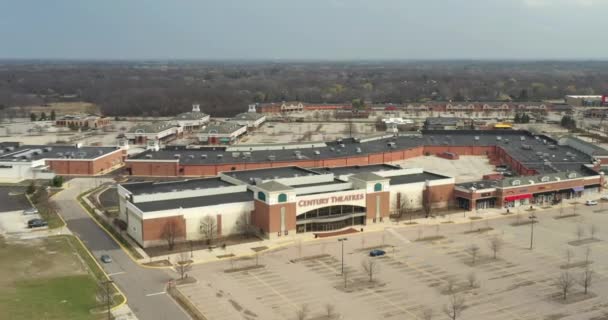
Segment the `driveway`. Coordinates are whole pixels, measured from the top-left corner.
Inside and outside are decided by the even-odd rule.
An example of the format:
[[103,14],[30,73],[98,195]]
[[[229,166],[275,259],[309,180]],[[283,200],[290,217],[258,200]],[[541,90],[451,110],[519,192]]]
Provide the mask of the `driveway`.
[[76,198],[78,194],[95,186],[100,179],[78,178],[70,181],[70,188],[61,192],[54,197],[62,216],[66,221],[68,228],[83,241],[96,258],[104,254],[108,254],[113,258],[113,262],[108,264],[102,264],[105,270],[128,298],[128,305],[139,319],[191,319],[165,291],[165,284],[173,278],[164,270],[143,268],[130,259],[117,243],[99,227],[77,202]]

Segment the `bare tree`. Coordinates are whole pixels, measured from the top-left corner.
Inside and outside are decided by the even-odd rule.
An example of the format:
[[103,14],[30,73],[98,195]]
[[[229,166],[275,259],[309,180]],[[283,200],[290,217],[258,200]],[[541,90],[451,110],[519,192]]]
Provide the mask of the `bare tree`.
[[588,294],[588,290],[591,286],[594,274],[593,270],[587,265],[581,276],[580,283],[581,287],[582,285],[584,289],[584,294]]
[[470,288],[474,288],[478,287],[479,284],[475,273],[473,272],[472,272],[467,275],[467,281],[469,285]]
[[491,237],[493,238],[489,239],[488,244],[489,248],[492,250],[493,254],[493,258],[496,259],[499,252],[501,251],[504,244],[504,242],[501,238],[497,237]]
[[453,294],[455,291],[456,284],[456,280],[454,278],[450,277],[451,278],[447,278],[446,283],[445,292],[449,294]]
[[449,298],[448,303],[444,306],[443,310],[446,315],[452,320],[456,320],[459,315],[460,317],[460,315],[466,306],[465,305],[465,299],[463,296],[455,294],[451,294]]
[[97,294],[97,299],[101,306],[106,307],[107,317],[108,319],[112,319],[111,308],[113,301],[112,280],[106,280],[98,283]]
[[189,255],[187,252],[183,252],[178,255],[175,267],[177,272],[180,276],[180,279],[184,279],[186,275],[186,273],[192,269],[192,261],[189,257]]
[[254,229],[250,222],[249,218],[250,214],[249,212],[242,212],[237,219],[236,224],[237,232],[245,237],[248,237],[253,235],[254,231]]
[[471,262],[473,266],[476,262],[476,259],[480,249],[476,244],[471,244],[470,246],[465,249],[469,254],[471,257]]
[[217,223],[215,217],[214,217],[210,215],[207,215],[201,219],[200,224],[200,231],[201,233],[205,239],[208,245],[213,243],[217,235]]
[[591,239],[595,240],[595,236],[598,230],[598,227],[594,224],[593,223],[590,227],[590,235]]
[[167,243],[168,248],[169,250],[173,250],[175,243],[178,231],[177,226],[174,220],[168,220],[164,225],[163,230],[161,236]]
[[566,271],[561,273],[560,277],[557,279],[556,284],[560,290],[562,294],[563,299],[566,300],[568,292],[570,291],[575,282],[574,278],[572,277],[568,271]]
[[296,316],[297,320],[304,320],[308,317],[309,311],[308,305],[304,304],[297,310],[296,311]]
[[329,303],[328,303],[324,306],[327,318],[328,319],[333,319],[336,315],[335,310],[335,306]]
[[585,231],[582,225],[578,224],[577,227],[576,232],[577,240],[581,240],[584,236],[585,235]]
[[373,277],[379,270],[379,266],[376,260],[372,258],[367,258],[369,259],[363,260],[361,264],[362,268],[369,277],[369,282],[373,282]]
[[585,265],[588,266],[591,262],[590,258],[591,256],[591,249],[590,247],[586,247],[585,252]]
[[427,308],[423,311],[422,315],[422,319],[425,320],[432,320],[433,318],[434,313],[433,309]]

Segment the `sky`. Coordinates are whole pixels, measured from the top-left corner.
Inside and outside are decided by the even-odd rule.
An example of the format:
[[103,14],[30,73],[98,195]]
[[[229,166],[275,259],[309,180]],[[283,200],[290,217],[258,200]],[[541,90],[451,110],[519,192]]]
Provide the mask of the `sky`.
[[478,59],[608,59],[608,0],[95,0],[0,0],[0,58],[31,59],[182,59],[311,60],[363,60]]

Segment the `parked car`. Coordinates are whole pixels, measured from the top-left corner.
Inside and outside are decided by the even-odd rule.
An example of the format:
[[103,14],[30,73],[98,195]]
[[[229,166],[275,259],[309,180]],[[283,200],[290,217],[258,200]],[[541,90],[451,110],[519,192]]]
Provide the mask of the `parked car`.
[[371,250],[369,253],[370,256],[373,257],[385,255],[386,252],[382,250],[378,249],[373,249],[375,250]]
[[589,206],[593,206],[598,204],[598,202],[594,200],[587,200],[585,204],[585,205]]
[[48,226],[48,224],[45,220],[41,219],[32,219],[27,222],[28,228],[35,228]]
[[108,254],[104,254],[100,256],[100,260],[104,263],[111,263],[112,261],[112,260],[111,256],[107,255]]
[[40,212],[37,209],[37,208],[32,207],[24,210],[23,211],[23,215],[30,215],[37,214]]
[[608,200],[608,194],[604,195],[602,195],[601,198],[601,200]]

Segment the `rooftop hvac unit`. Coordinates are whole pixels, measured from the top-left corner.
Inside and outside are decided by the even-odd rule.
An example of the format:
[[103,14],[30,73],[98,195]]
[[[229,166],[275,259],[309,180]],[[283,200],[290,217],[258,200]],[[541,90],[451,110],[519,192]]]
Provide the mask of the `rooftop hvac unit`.
[[275,155],[268,155],[268,160],[273,161],[276,159]]
[[56,155],[60,157],[62,157],[64,154],[61,152],[57,152]]
[[221,154],[217,154],[217,158],[219,159],[223,158],[223,155]]
[[238,158],[240,155],[240,153],[238,152],[233,152],[232,155],[233,158]]
[[42,150],[44,150],[44,152],[48,152],[52,151],[52,147],[46,147]]
[[529,145],[527,144],[523,144],[521,145],[522,149],[526,150],[530,150],[533,148]]
[[332,147],[330,147],[331,152],[332,151],[334,151],[336,150]]
[[480,139],[480,137],[478,136],[474,136],[474,140],[477,141],[481,140]]
[[8,151],[13,151],[15,148],[12,146],[8,146],[10,147],[6,147],[5,150]]
[[356,153],[361,153],[362,151],[360,147],[357,147],[356,149]]
[[497,136],[496,139],[497,140],[499,141],[503,138],[501,136]]
[[174,158],[178,159],[182,156],[180,154],[174,154]]
[[524,136],[520,136],[520,140],[523,141],[527,140],[526,139]]
[[190,159],[194,159],[195,157],[195,156],[191,154],[192,155],[188,155],[188,156]]
[[207,159],[207,154],[201,154],[201,158],[203,159]]
[[338,143],[342,143],[343,141],[343,139],[342,138],[338,138],[337,141]]
[[340,146],[341,148],[345,148],[345,144],[341,143]]
[[547,144],[547,140],[545,139],[541,140],[544,142],[542,143],[546,145]]
[[315,155],[320,155],[320,151],[316,150],[314,152]]
[[543,153],[539,151],[535,153],[537,154],[535,155],[542,156]]
[[296,157],[296,158],[300,160],[303,159],[302,155],[301,154],[297,154]]
[[504,142],[505,144],[509,144],[510,140],[509,139],[505,139]]
[[152,159],[153,158],[152,154],[148,154],[144,156],[146,157],[144,158],[148,159]]
[[395,146],[395,142],[389,142],[386,144],[390,147],[394,147]]
[[297,155],[301,154],[301,151],[299,150],[294,150],[293,154],[294,152],[294,155],[298,156]]

